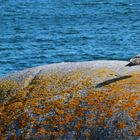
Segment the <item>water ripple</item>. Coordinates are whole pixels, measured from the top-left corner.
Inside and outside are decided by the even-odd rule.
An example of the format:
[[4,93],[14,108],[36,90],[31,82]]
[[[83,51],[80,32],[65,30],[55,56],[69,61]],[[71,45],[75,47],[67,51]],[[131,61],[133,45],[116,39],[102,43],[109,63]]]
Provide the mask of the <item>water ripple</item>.
[[72,1],[68,0],[59,1],[59,0],[50,1],[42,0],[31,1],[27,0],[17,0],[19,1],[11,0],[0,0],[0,51],[0,74],[1,76],[6,74],[12,72],[39,65],[59,62],[82,61],[98,60],[105,59],[110,60],[114,59],[119,60],[127,60],[136,54],[140,53],[140,46],[139,48],[140,40],[140,7],[139,9],[140,3],[138,0],[130,1],[126,0],[108,1],[110,0],[105,1],[97,0],[94,1],[90,0],[85,1],[83,0]]

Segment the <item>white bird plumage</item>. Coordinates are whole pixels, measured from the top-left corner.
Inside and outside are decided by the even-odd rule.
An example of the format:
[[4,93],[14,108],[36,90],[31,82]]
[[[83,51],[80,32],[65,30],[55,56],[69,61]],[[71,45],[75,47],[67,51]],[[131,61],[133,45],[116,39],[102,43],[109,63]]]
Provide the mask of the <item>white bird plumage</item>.
[[140,65],[140,54],[139,54],[134,57],[130,59],[130,62],[125,66],[131,66]]

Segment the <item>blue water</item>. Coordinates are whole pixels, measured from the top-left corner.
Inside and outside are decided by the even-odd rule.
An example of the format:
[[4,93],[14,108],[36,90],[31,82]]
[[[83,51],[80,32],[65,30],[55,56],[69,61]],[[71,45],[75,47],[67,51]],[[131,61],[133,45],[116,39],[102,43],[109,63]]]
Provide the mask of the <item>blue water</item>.
[[140,0],[0,0],[0,74],[1,76],[6,74],[27,68],[40,65],[45,64],[60,62],[80,61],[99,60],[103,59],[112,60],[112,59],[119,60],[127,60],[136,54],[140,53]]

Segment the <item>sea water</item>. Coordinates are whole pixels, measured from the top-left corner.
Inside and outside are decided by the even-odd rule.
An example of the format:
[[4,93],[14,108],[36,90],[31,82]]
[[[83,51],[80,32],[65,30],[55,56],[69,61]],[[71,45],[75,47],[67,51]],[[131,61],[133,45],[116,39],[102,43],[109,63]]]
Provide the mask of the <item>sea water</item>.
[[140,0],[0,0],[0,76],[20,70],[31,67],[46,64],[62,62],[90,61],[95,60],[127,60],[140,52]]

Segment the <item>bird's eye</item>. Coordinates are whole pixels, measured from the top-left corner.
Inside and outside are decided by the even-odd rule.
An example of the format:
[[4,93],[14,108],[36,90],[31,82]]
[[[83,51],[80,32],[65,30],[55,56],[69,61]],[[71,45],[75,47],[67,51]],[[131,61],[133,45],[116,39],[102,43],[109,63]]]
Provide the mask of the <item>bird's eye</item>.
[[135,58],[140,58],[140,56],[136,56]]

